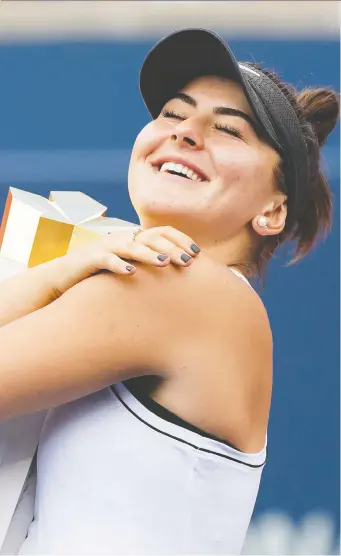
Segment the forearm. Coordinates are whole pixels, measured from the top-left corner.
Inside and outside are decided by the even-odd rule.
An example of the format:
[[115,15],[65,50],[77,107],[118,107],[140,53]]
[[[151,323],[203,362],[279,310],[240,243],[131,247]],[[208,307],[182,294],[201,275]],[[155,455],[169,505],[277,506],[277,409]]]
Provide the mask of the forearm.
[[80,281],[87,277],[86,269],[82,270],[74,257],[68,255],[47,262],[27,270],[21,274],[13,276],[0,283],[0,327],[39,309],[49,304],[55,300],[66,291]]

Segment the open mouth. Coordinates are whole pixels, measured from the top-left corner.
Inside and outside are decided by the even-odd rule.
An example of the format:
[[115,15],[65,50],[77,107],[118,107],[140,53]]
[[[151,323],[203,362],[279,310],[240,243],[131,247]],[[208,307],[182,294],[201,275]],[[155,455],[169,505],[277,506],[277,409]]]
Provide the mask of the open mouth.
[[200,182],[207,181],[206,177],[196,172],[192,169],[182,164],[171,162],[165,162],[160,165],[153,165],[153,168],[162,173],[166,173],[187,179],[191,181]]

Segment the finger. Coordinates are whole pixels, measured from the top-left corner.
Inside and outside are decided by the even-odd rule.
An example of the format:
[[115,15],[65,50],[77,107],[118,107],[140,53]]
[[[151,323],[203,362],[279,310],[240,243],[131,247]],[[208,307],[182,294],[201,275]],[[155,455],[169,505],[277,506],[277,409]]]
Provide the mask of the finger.
[[126,262],[116,255],[109,252],[105,252],[100,255],[97,258],[94,262],[94,266],[99,270],[108,270],[114,273],[118,274],[133,275],[136,271],[136,267],[131,264]]
[[133,260],[139,262],[156,266],[167,266],[170,262],[170,258],[168,254],[163,252],[156,249],[155,250],[145,245],[140,244],[135,241],[133,241],[126,246],[119,249],[115,246],[115,250],[118,255],[125,258],[129,260]]
[[162,253],[170,257],[170,261],[174,264],[184,266],[188,266],[192,263],[193,259],[190,254],[183,249],[177,246],[171,241],[160,235],[154,238],[150,236],[150,240],[146,235],[145,240],[148,242],[146,246],[156,252]]
[[180,231],[170,226],[158,227],[160,235],[164,237],[182,249],[188,254],[194,258],[200,252],[200,248],[196,244],[191,237]]

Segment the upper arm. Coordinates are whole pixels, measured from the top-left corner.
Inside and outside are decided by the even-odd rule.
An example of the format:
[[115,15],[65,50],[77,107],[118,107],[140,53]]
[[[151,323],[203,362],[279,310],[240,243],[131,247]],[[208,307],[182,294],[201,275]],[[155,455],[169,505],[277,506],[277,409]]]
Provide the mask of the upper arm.
[[171,339],[175,329],[173,319],[163,317],[173,310],[169,299],[163,295],[156,279],[152,288],[146,271],[139,270],[141,275],[121,278],[108,273],[98,274],[76,285],[53,303],[5,326],[0,329],[0,417],[4,418],[23,413],[36,411],[64,403],[101,389],[129,377],[145,374],[167,374],[167,346],[171,346]]
[[272,334],[266,311],[258,295],[238,278],[231,276],[228,284],[216,283],[207,296],[206,311],[206,318],[202,319],[203,329],[196,331],[197,352],[187,352],[188,361],[182,358],[182,363],[189,369],[185,376],[179,376],[179,383],[184,391],[184,395],[190,395],[193,405],[187,411],[197,412],[197,407],[205,417],[205,422],[213,434],[225,439],[243,451],[258,451],[263,448],[267,428],[271,398],[272,384]]
[[236,435],[235,441],[242,451],[255,452],[261,450],[264,446],[266,437],[270,408],[272,391],[273,347],[272,334],[266,311],[261,301],[255,293],[250,291],[241,302],[234,323],[231,323],[232,331],[230,339],[231,343],[229,351],[228,368],[230,373],[235,375],[235,393],[232,397],[235,408],[240,410],[235,413],[235,419],[230,421],[236,425],[235,431]]

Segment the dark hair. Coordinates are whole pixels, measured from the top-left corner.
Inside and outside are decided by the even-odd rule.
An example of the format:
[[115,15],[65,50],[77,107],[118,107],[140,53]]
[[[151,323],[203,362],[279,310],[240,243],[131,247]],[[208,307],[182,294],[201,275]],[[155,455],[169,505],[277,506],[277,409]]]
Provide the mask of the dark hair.
[[[321,170],[320,148],[324,145],[329,134],[334,128],[338,121],[340,105],[339,94],[328,88],[306,89],[299,92],[292,86],[281,81],[277,74],[255,63],[243,62],[247,66],[262,72],[275,82],[287,98],[294,109],[300,122],[303,136],[307,145],[310,182],[310,193],[303,211],[290,227],[286,225],[281,233],[276,236],[262,238],[255,259],[251,264],[241,265],[248,276],[263,279],[266,266],[278,247],[289,241],[295,241],[294,257],[289,261],[288,265],[294,264],[303,258],[312,248],[316,243],[319,237],[325,237],[330,230],[332,222],[332,193],[328,183]],[[274,173],[275,183],[278,189],[287,194],[284,171],[284,164],[282,159]],[[290,207],[290,199],[288,198],[287,209],[289,215]]]

